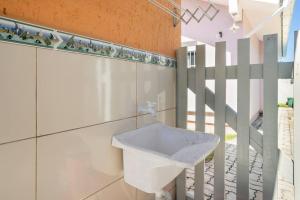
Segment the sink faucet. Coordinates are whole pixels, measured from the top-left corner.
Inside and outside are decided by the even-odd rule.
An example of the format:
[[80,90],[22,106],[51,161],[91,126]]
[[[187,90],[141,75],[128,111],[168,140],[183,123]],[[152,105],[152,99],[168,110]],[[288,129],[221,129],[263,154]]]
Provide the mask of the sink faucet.
[[146,105],[140,105],[138,108],[138,113],[141,114],[151,114],[151,116],[156,116],[156,104],[157,103],[148,101],[147,100]]

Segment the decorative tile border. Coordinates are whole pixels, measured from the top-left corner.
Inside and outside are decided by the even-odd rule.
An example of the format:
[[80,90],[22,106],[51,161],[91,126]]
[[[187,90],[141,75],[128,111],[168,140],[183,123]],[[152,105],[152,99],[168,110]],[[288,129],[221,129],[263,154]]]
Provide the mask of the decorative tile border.
[[124,46],[85,37],[63,32],[57,31],[47,28],[26,23],[2,17],[0,17],[0,40],[19,43],[36,46],[50,48],[55,48],[70,51],[78,52],[87,54],[98,55],[108,57],[140,62],[160,65],[168,67],[176,67],[176,60],[168,57],[153,53],[135,49]]

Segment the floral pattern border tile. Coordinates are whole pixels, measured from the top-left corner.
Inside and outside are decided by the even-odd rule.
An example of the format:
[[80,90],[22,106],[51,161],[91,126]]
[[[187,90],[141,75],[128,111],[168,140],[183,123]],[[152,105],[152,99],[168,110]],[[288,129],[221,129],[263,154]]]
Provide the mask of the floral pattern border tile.
[[172,58],[149,52],[135,49],[128,47],[104,41],[89,38],[68,33],[57,31],[47,28],[22,22],[11,19],[0,17],[0,40],[4,41],[13,42],[36,46],[40,47],[53,48],[82,53],[102,56],[126,60],[159,65],[176,68],[176,60]]

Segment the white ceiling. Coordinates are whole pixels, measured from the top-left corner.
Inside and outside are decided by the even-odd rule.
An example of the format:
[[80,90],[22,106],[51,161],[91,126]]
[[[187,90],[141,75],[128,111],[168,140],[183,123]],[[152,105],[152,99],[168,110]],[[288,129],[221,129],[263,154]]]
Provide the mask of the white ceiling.
[[[253,3],[262,3],[272,5],[279,5],[280,1],[281,0],[239,0],[239,2],[244,2],[252,4]],[[208,1],[215,3],[215,4],[224,5],[228,5],[228,1],[230,0],[203,0],[208,2],[210,2]]]
[[210,2],[208,1],[215,3],[215,4],[224,5],[228,5],[228,0],[202,0],[205,1]]

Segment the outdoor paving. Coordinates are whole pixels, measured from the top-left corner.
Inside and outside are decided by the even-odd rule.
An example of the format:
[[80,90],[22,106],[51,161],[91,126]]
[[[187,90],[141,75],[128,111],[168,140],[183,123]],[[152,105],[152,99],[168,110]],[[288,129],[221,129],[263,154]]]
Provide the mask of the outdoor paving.
[[[283,108],[279,110],[279,141],[278,143],[279,147],[284,154],[291,159],[293,159],[293,122],[294,124],[293,115],[293,109],[289,108]],[[279,177],[278,186],[278,199],[283,200],[294,200],[294,189],[293,180],[290,180],[285,177],[280,175]],[[294,169],[290,168],[292,169],[285,169],[291,171]]]
[[[236,168],[237,164],[236,155],[236,141],[229,143],[225,143],[225,199],[230,200],[236,200]],[[293,110],[288,108],[286,109],[279,109],[279,148],[288,156],[292,159],[293,153]],[[250,191],[250,200],[259,200],[263,199],[262,194],[263,179],[262,174],[263,160],[261,155],[257,153],[254,149],[250,149],[249,153]],[[212,200],[214,195],[213,196],[214,180],[214,166],[213,161],[205,163],[205,185],[204,192],[206,200]],[[283,200],[294,200],[293,195],[294,191],[293,184],[288,181],[283,178],[285,177],[279,177],[278,186],[278,199]],[[194,169],[188,169],[187,172],[186,185],[186,189],[189,196],[193,196],[194,192]]]
[[293,109],[289,108],[284,108],[279,109],[279,134],[279,147],[285,154],[286,155],[293,159],[293,121],[294,123],[293,116]]
[[[225,156],[226,163],[225,161],[225,195],[226,199],[231,200],[236,200],[236,145],[226,143],[225,147],[226,151]],[[250,172],[250,200],[262,199],[262,159],[261,155],[257,153],[254,150],[250,150],[250,160],[249,158],[250,164],[249,170]],[[206,200],[213,200],[214,170],[213,160],[205,164],[205,186],[204,191]],[[194,192],[194,169],[187,169],[187,181],[186,188],[188,193],[193,194]]]

